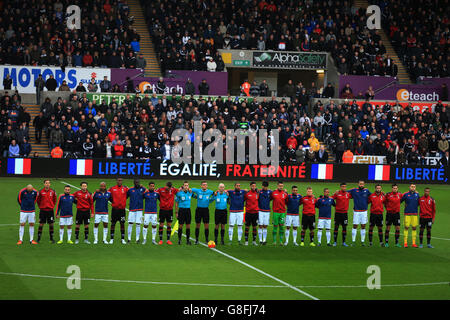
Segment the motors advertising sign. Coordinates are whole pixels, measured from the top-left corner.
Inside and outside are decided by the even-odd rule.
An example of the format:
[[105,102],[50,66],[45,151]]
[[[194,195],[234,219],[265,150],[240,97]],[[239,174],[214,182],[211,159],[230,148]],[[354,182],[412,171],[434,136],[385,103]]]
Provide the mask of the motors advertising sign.
[[292,52],[274,51],[253,51],[253,67],[267,68],[312,69],[327,69],[327,54],[325,53]]

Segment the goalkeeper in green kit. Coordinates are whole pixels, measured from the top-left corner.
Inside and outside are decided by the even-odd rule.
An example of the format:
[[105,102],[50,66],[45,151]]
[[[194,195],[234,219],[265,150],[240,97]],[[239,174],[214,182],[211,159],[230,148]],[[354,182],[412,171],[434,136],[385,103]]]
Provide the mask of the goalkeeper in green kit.
[[284,236],[284,227],[286,215],[286,206],[288,198],[288,195],[284,188],[283,182],[279,181],[276,190],[272,192],[271,197],[272,202],[273,218],[273,239],[274,245],[276,245],[277,239],[277,234],[279,230],[279,240],[281,246],[284,242],[283,238]]

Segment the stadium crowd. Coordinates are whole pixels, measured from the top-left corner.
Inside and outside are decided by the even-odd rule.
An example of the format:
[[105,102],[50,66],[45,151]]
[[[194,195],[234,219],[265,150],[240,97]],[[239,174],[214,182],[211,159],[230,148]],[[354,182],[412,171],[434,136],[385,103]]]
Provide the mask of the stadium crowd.
[[[279,149],[281,162],[315,162],[324,163],[332,159],[322,142],[335,154],[335,161],[339,163],[349,155],[375,155],[386,156],[387,162],[401,164],[419,164],[425,156],[448,156],[450,135],[449,128],[450,109],[439,102],[435,108],[435,113],[414,111],[411,106],[404,109],[398,104],[393,105],[387,104],[374,107],[367,101],[360,109],[355,101],[349,100],[342,104],[336,104],[331,99],[311,105],[296,97],[291,102],[265,97],[261,103],[245,98],[238,99],[230,96],[214,100],[210,97],[172,96],[149,94],[128,95],[121,104],[113,98],[109,105],[104,101],[90,101],[83,92],[80,97],[73,93],[68,101],[60,98],[56,101],[45,100],[40,109],[41,113],[32,120],[21,103],[19,95],[1,97],[0,133],[3,156],[26,156],[30,154],[28,127],[31,121],[35,128],[36,140],[41,142],[42,134],[47,136],[52,154],[56,147],[58,156],[73,157],[168,159],[180,156],[182,151],[177,141],[171,141],[170,136],[174,129],[185,128],[192,131],[194,121],[201,121],[203,131],[209,128],[217,128],[225,134],[226,129],[243,129],[249,132],[262,128],[279,130]],[[268,136],[268,150],[274,142],[273,136]],[[202,147],[206,147],[211,142],[205,142]],[[195,138],[192,132],[191,141]]]
[[449,42],[449,16],[448,1],[436,0],[378,0],[378,4],[382,10],[383,24],[397,53],[408,70],[412,80],[419,82],[425,77],[450,77],[448,52]]
[[291,1],[267,1],[213,2],[205,1],[192,4],[185,1],[175,2],[160,0],[156,1],[141,1],[155,46],[160,55],[162,72],[175,67],[188,70],[223,71],[224,64],[217,50],[224,49],[272,50],[289,51],[324,51],[331,52],[339,72],[343,74],[368,75],[382,75],[397,76],[397,65],[387,54],[378,31],[369,31],[366,27],[365,10],[359,9],[348,1],[336,1],[320,2],[303,0]]
[[0,17],[0,64],[23,65],[45,65],[67,67],[145,68],[145,59],[137,54],[140,50],[140,36],[132,26],[133,20],[129,15],[129,7],[125,0],[81,0],[76,3],[81,9],[81,24],[83,28],[70,30],[66,23],[66,8],[73,3],[67,0],[45,1],[6,0],[1,2],[2,17]]

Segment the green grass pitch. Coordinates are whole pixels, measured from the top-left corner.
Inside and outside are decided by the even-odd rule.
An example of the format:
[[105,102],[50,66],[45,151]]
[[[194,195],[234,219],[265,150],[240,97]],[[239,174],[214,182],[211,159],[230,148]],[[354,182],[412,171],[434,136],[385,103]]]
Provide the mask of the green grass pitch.
[[[288,247],[272,246],[272,229],[269,225],[267,246],[237,246],[237,231],[232,245],[218,246],[219,253],[202,245],[196,246],[177,245],[178,235],[173,235],[174,245],[155,246],[148,242],[146,246],[134,244],[123,245],[117,240],[120,234],[116,225],[116,242],[112,245],[97,244],[59,245],[49,243],[48,226],[45,226],[41,244],[34,246],[28,244],[28,225],[25,229],[24,244],[17,247],[19,210],[16,199],[19,190],[31,182],[37,190],[42,188],[42,179],[32,178],[1,178],[0,183],[1,216],[0,227],[0,299],[243,299],[308,299],[312,298],[325,299],[450,299],[450,262],[450,187],[446,185],[431,185],[431,195],[437,200],[437,215],[432,234],[434,249],[397,248],[392,245],[388,248],[379,247],[378,236],[374,231],[374,247],[342,247],[339,240],[339,247],[294,247],[291,240]],[[332,192],[338,189],[338,183],[315,183],[285,182],[285,188],[289,191],[294,183],[299,186],[299,192],[303,195],[307,186],[312,186],[316,196],[321,194],[324,187],[330,188]],[[368,265],[378,265],[381,271],[381,290],[369,290],[366,286]],[[68,275],[66,271],[69,265],[78,265],[81,270],[81,290],[69,290],[66,285]],[[78,186],[82,179],[52,179],[52,186],[58,193],[62,193],[65,182]],[[88,179],[90,191],[97,189],[100,179]],[[209,188],[216,189],[220,181],[209,181]],[[391,191],[390,184],[386,183],[382,185],[385,192]],[[407,191],[408,185],[400,185],[400,192]],[[425,185],[418,185],[418,190],[422,195]],[[55,224],[55,240],[59,237],[57,224]],[[225,183],[227,189],[234,187],[231,181]],[[200,186],[199,181],[191,181],[191,186]],[[108,187],[114,184],[114,180],[106,180]],[[242,188],[248,188],[248,182],[242,181]],[[102,240],[102,225],[99,229],[99,240]],[[125,185],[132,186],[132,180],[125,180]],[[366,184],[372,192],[375,184]],[[213,220],[209,238],[213,238]],[[156,181],[158,188],[166,181]],[[183,181],[177,181],[173,183],[177,188]],[[213,203],[210,209],[212,219],[214,210]],[[347,236],[351,241],[351,225]],[[270,188],[275,189],[275,183],[271,183]],[[191,225],[193,237],[195,225]],[[203,226],[200,233],[203,240]],[[348,189],[357,185],[349,184]],[[91,242],[93,237],[91,224]],[[267,274],[256,271],[253,267]]]

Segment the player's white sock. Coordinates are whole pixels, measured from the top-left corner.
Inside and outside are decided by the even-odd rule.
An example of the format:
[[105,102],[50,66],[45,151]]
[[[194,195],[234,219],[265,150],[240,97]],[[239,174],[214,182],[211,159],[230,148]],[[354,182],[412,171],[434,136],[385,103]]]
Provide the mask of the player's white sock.
[[229,235],[229,240],[232,241],[233,237],[233,232],[234,226],[229,226],[229,233],[228,231]]
[[267,228],[263,228],[263,242],[265,242],[267,238]]
[[148,228],[144,226],[143,229],[143,239],[146,240],[147,238]]
[[361,229],[361,242],[364,242],[365,240],[366,230],[365,229]]
[[293,242],[296,243],[297,237],[297,231],[295,228],[293,231]]
[[290,230],[286,228],[285,235],[285,243],[289,243],[289,236]]
[[64,240],[63,239],[64,233],[64,229],[60,229],[59,233],[60,237],[60,241]]
[[264,229],[260,228],[258,230],[259,239],[261,243],[263,240],[263,231],[262,230]]
[[128,226],[128,240],[131,241],[131,236],[132,232],[133,224],[129,223]]
[[94,232],[94,239],[97,243],[98,239],[98,227],[94,227],[93,234]]
[[238,241],[240,241],[242,237],[243,230],[242,226],[238,226]]
[[103,230],[103,240],[105,241],[107,238],[108,230],[109,229],[104,227]]
[[34,226],[29,226],[29,230],[30,240],[31,242],[34,238]]
[[318,243],[320,243],[321,245],[322,241],[322,229],[319,229],[317,233]]
[[357,229],[353,228],[352,231],[352,242],[355,242],[357,233]]
[[136,224],[136,240],[137,242],[140,238],[140,224]]
[[326,234],[327,244],[329,244],[331,240],[331,232],[328,228],[326,231]]
[[154,227],[152,227],[152,240],[155,240],[156,238],[157,230],[156,226]]
[[68,229],[67,232],[68,236],[68,240],[71,240],[72,230],[73,229]]
[[20,241],[23,241],[24,229],[25,227],[24,226],[20,226],[19,229],[19,237]]

